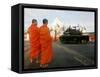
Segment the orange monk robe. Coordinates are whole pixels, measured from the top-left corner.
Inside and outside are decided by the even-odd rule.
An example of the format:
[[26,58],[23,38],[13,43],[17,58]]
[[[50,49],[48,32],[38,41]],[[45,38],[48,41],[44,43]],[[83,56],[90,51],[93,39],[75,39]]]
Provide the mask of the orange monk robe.
[[52,46],[52,39],[50,35],[49,28],[48,27],[43,25],[43,26],[40,27],[40,37],[41,51],[41,57],[40,64],[49,64],[52,60],[53,55]]
[[36,25],[35,27],[33,24],[29,27],[28,32],[29,32],[30,46],[30,59],[34,59],[38,58],[40,50],[40,46],[39,37],[39,29]]

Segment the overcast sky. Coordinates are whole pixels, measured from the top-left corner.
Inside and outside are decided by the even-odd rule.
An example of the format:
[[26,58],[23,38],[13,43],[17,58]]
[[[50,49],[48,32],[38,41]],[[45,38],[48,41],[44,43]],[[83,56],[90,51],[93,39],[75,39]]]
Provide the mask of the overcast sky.
[[30,25],[33,18],[37,19],[39,27],[40,26],[42,25],[42,21],[44,18],[48,19],[49,23],[49,25],[50,25],[54,26],[51,24],[53,24],[56,18],[60,18],[59,19],[63,24],[67,26],[70,25],[74,26],[78,24],[79,24],[86,27],[88,33],[89,32],[94,32],[94,12],[79,11],[75,11],[65,10],[54,10],[40,9],[26,8],[24,10],[24,25],[26,30]]

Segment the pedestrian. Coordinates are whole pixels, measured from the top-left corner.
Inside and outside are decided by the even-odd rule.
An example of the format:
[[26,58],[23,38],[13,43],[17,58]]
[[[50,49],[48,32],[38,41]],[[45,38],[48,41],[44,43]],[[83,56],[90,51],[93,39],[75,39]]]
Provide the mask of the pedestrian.
[[34,62],[33,61],[33,60],[37,62],[38,62],[38,58],[40,50],[40,46],[39,37],[39,28],[37,26],[37,21],[38,20],[34,19],[33,18],[31,26],[28,28],[29,37],[30,41],[30,55],[29,53],[30,57],[30,63]]
[[52,44],[52,38],[51,38],[49,29],[47,25],[48,25],[48,20],[47,19],[43,19],[43,25],[41,26],[39,32],[40,30],[40,40],[41,50],[40,63],[40,67],[44,68],[49,66],[47,65],[50,64],[52,61],[53,57]]

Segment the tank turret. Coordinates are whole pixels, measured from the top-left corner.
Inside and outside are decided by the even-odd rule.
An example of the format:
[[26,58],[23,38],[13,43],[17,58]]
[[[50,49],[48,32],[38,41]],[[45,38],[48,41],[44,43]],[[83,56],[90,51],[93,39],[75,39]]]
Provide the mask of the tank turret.
[[77,28],[75,25],[72,29],[71,27],[68,28],[64,31],[62,36],[60,36],[60,39],[61,43],[70,44],[77,44],[75,43],[79,44],[84,43],[88,43],[89,39],[88,35],[83,35],[83,34],[80,28]]

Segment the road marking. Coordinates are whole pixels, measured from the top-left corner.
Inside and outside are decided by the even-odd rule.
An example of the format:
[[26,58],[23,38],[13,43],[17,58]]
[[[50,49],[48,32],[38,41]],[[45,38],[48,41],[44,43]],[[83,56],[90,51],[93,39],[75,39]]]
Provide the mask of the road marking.
[[92,60],[84,58],[74,56],[74,60],[75,59],[84,65],[94,64],[94,62]]
[[57,47],[62,48],[66,51],[65,52],[69,53],[74,56],[73,57],[73,58],[78,61],[82,63],[84,65],[94,64],[94,61],[90,59],[89,59],[83,55],[79,53],[74,50],[70,49],[59,44],[56,44]]

